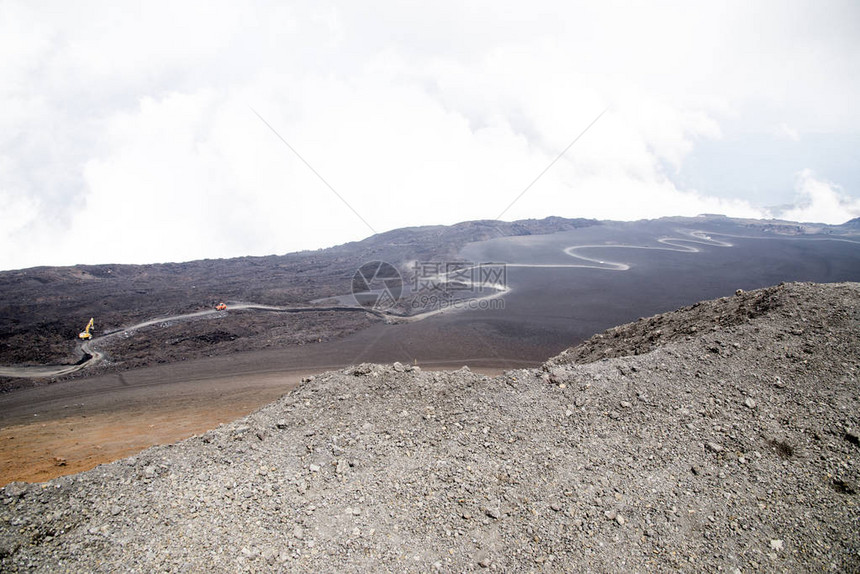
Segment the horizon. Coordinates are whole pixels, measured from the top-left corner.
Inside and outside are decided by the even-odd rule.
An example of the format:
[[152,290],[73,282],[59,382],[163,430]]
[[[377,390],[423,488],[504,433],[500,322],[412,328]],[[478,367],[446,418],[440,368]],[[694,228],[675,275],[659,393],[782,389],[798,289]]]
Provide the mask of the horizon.
[[[216,261],[232,259],[278,257],[299,254],[320,252],[340,247],[354,243],[360,243],[386,233],[426,228],[443,227],[452,227],[468,223],[501,222],[503,220],[484,219],[460,221],[450,224],[429,224],[403,227],[387,230],[358,239],[317,248],[275,253],[271,253],[236,255],[227,257],[205,257],[194,259],[132,263],[127,263],[112,261],[93,263],[77,263],[66,265],[38,265],[24,268],[0,269],[0,273],[22,271],[44,268],[60,268],[89,267],[119,265],[141,266],[158,265],[172,265],[208,261]],[[578,219],[595,221],[599,224],[610,223],[635,223],[665,219],[683,219],[716,218],[737,221],[802,225],[803,226],[816,226],[837,227],[850,223],[855,220],[860,221],[860,217],[856,217],[839,224],[826,224],[818,222],[811,222],[795,221],[776,218],[763,219],[747,218],[737,218],[717,213],[704,213],[693,216],[665,216],[634,220],[619,220],[584,218],[571,218],[551,215],[541,218],[526,218],[504,223],[515,223],[523,221],[542,221],[548,219],[561,219],[569,221]]]

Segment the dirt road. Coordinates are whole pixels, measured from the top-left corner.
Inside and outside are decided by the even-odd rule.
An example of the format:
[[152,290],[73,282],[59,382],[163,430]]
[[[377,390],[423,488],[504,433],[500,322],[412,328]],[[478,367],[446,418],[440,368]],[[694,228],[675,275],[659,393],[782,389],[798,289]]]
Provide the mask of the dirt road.
[[[95,348],[99,345],[107,342],[112,338],[154,325],[198,319],[227,312],[211,309],[191,313],[166,316],[148,320],[126,327],[108,332],[103,335],[80,343],[79,350],[86,360],[74,365],[7,366],[0,366],[0,377],[37,378],[47,378],[65,376],[95,365],[103,358],[103,354]],[[358,312],[371,314],[381,318],[387,318],[386,314],[376,310],[357,306],[283,307],[244,302],[231,304],[229,309],[238,310],[257,310],[290,313],[315,313],[332,311],[354,313]]]

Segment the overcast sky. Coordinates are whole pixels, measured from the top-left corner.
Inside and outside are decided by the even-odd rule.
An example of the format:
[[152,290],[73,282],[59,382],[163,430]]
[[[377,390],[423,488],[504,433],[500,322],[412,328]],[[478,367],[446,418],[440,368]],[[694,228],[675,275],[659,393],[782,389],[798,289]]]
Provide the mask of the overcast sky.
[[[399,227],[495,218],[605,109],[605,114],[501,218],[506,220],[553,215],[623,220],[708,213],[840,223],[860,214],[860,2],[769,2],[519,2],[515,8],[496,1],[302,2],[52,2],[0,1],[0,269],[83,263],[140,263],[279,253],[330,246]],[[256,116],[255,111],[361,216],[357,216]]]

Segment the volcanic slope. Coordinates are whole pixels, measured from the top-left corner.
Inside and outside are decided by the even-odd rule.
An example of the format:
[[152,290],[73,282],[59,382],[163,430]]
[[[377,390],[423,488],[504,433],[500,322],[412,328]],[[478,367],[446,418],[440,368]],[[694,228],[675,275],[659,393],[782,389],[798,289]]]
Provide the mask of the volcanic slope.
[[486,378],[468,371],[426,372],[409,366],[364,364],[319,376],[245,418],[171,446],[154,447],[135,457],[41,484],[12,483],[0,491],[0,570],[54,572],[470,571],[479,570],[570,572],[674,571],[860,571],[860,501],[858,373],[860,359],[860,283],[786,284],[707,302],[612,329],[536,368]]
[[[212,308],[220,301],[249,301],[266,305],[287,306],[310,305],[309,301],[349,293],[353,276],[363,263],[382,260],[407,270],[411,260],[451,260],[465,243],[507,236],[556,233],[600,224],[595,220],[550,218],[512,222],[474,221],[448,226],[432,226],[398,229],[332,248],[276,256],[250,257],[145,265],[82,265],[71,267],[46,267],[0,272],[0,365],[74,364],[82,358],[73,343],[90,317],[96,318],[96,337],[154,318],[195,312]],[[300,323],[283,321],[284,315],[267,316],[256,313],[229,313],[222,321],[175,326],[172,332],[148,333],[152,343],[133,341],[115,348],[113,363],[122,362],[125,368],[185,359],[209,352],[221,354],[273,346],[288,346],[337,338],[368,326],[369,322],[353,314],[304,314]],[[159,356],[160,348],[172,347],[170,354]],[[23,385],[19,379],[12,387]]]

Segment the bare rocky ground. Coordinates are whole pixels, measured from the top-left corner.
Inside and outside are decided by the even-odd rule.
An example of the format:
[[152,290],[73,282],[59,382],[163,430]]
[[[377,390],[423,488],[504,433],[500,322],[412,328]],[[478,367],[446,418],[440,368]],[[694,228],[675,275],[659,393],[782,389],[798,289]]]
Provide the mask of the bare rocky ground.
[[404,365],[362,365],[321,375],[249,416],[174,445],[152,448],[134,457],[41,484],[12,483],[0,491],[0,570],[54,572],[482,571],[610,572],[641,571],[788,572],[860,570],[860,501],[858,373],[860,367],[860,284],[788,284],[711,301],[613,329],[547,362],[542,369],[510,371],[493,378],[468,371],[427,372]]

